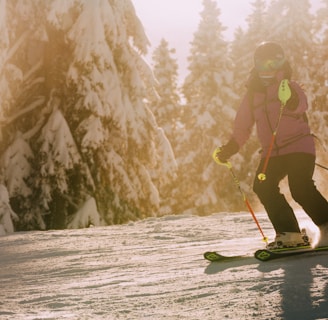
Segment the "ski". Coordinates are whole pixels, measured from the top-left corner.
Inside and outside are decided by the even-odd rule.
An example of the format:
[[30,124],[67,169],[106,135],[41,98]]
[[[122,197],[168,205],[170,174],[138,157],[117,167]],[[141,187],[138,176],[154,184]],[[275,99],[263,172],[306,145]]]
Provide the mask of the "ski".
[[261,261],[266,261],[287,257],[304,254],[315,253],[324,251],[328,251],[328,246],[317,247],[313,248],[309,246],[303,246],[305,247],[286,248],[270,250],[266,249],[260,249],[255,252],[254,255],[255,258]]
[[[288,248],[276,249],[272,250],[266,249],[259,249],[254,253],[254,257],[259,260],[264,262],[267,261],[296,255],[316,253],[324,251],[328,251],[328,246],[325,246],[313,248],[310,246],[301,246],[303,247]],[[214,251],[208,251],[210,252],[205,252],[203,256],[207,260],[211,262],[226,262],[243,259],[251,257],[248,255],[242,255],[226,256]]]
[[214,251],[210,252],[205,252],[204,254],[204,258],[209,261],[212,262],[227,262],[235,260],[239,260],[250,256],[243,255],[227,256],[225,256],[220,254]]

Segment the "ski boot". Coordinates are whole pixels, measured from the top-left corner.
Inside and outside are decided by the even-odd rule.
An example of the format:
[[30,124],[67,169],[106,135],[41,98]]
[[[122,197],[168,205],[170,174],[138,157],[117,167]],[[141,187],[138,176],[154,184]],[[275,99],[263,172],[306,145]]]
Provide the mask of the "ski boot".
[[267,249],[271,250],[275,249],[290,248],[297,247],[310,246],[311,242],[309,238],[306,233],[306,232],[305,228],[304,230],[303,228],[301,232],[288,232],[278,233],[275,238],[275,240],[267,245]]

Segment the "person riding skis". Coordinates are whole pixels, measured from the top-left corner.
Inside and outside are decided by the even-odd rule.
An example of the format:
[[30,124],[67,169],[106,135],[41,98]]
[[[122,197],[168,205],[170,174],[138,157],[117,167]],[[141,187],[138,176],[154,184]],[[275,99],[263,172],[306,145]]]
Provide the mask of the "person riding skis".
[[[315,165],[315,143],[307,120],[306,111],[308,107],[306,95],[299,84],[291,79],[292,71],[289,63],[285,57],[284,51],[280,45],[274,42],[263,42],[256,49],[254,55],[254,65],[247,82],[247,91],[238,109],[234,123],[233,133],[228,143],[218,148],[214,156],[220,161],[224,163],[242,147],[248,139],[251,133],[253,125],[256,124],[257,133],[262,149],[261,158],[255,177],[253,188],[266,211],[276,233],[275,239],[267,248],[290,247],[308,245],[308,239],[300,229],[297,219],[292,208],[287,201],[284,195],[280,193],[279,184],[283,178],[288,177],[288,182],[292,197],[296,201],[319,228],[321,234],[318,245],[328,245],[328,202],[317,189],[313,180],[313,176]],[[279,92],[281,84],[286,85],[290,95],[284,106],[279,98]]]

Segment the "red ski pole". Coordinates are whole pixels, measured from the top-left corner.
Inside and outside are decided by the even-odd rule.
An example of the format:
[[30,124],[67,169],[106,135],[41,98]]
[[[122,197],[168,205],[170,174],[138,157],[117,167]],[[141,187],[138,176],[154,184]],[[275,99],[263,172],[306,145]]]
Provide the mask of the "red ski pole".
[[217,158],[216,154],[220,152],[221,151],[220,147],[219,147],[214,150],[214,151],[212,156],[215,162],[220,165],[226,166],[229,170],[232,177],[239,191],[240,192],[247,207],[263,238],[264,242],[268,243],[268,239],[265,235],[252,208],[245,194],[240,185],[240,183],[233,170],[232,165],[230,162],[222,162]]

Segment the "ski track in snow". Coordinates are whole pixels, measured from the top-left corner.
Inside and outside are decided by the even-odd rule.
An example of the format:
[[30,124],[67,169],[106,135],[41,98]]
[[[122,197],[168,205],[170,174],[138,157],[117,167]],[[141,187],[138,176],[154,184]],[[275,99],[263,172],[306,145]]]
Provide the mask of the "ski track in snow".
[[[204,217],[199,217],[183,215],[149,219],[124,225],[84,229],[37,232],[22,232],[0,237],[0,319],[30,320],[43,319],[172,319],[187,320],[213,319],[246,320],[257,319],[270,320],[288,319],[295,320],[328,319],[328,255],[323,253],[282,259],[269,262],[260,262],[252,257],[252,252],[264,245],[253,221],[248,213],[222,213]],[[210,264],[202,258],[203,251],[215,250],[227,255],[248,253],[249,257],[236,261]],[[274,236],[265,214],[259,214],[258,218],[267,236]],[[306,223],[306,217],[301,217]]]

